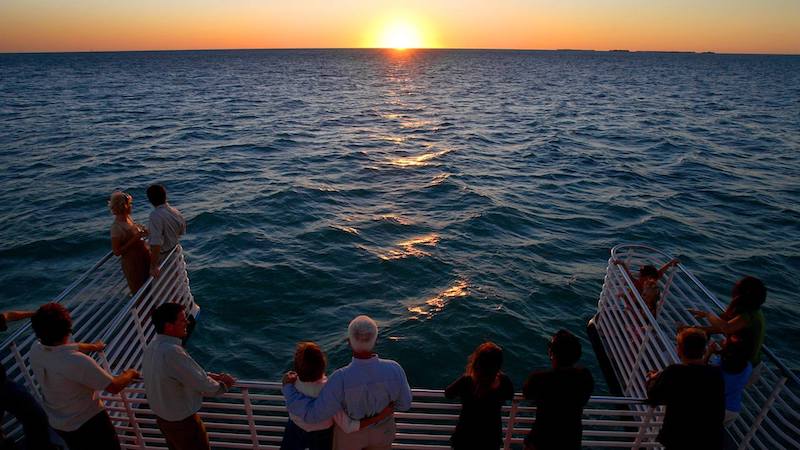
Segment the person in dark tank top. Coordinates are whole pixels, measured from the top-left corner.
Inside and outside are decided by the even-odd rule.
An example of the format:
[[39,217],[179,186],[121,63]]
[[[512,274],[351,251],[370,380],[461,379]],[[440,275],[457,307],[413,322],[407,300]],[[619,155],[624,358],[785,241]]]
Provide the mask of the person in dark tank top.
[[550,340],[548,352],[552,365],[552,369],[535,371],[528,376],[523,389],[524,398],[531,401],[536,405],[536,419],[529,434],[525,440],[525,450],[561,450],[580,449],[582,436],[582,412],[592,393],[594,384],[592,375],[587,369],[575,366],[581,355],[581,344],[577,337],[565,330],[559,330]]
[[501,407],[514,397],[514,391],[511,379],[501,371],[503,359],[502,348],[491,342],[485,342],[478,347],[469,358],[465,373],[445,389],[445,397],[449,399],[459,398],[462,403],[462,408],[455,431],[451,438],[452,448],[470,450],[498,449],[502,444]]

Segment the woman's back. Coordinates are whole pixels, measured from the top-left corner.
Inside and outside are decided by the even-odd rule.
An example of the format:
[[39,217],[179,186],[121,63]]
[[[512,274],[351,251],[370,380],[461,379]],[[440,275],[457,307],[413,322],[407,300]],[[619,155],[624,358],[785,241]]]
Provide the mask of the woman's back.
[[462,409],[451,442],[454,448],[485,449],[491,448],[495,449],[502,445],[502,432],[501,409],[505,402],[512,399],[514,394],[513,385],[509,377],[502,373],[498,373],[496,379],[492,385],[486,388],[478,388],[472,377],[468,375],[463,375],[445,389],[445,396],[450,399],[459,398],[462,404]]

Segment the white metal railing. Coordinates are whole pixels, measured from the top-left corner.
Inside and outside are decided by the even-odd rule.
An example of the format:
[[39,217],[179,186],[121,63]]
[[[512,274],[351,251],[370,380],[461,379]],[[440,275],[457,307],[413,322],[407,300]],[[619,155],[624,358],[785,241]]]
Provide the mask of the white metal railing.
[[[624,268],[614,263],[616,259],[624,261],[632,271],[645,263],[658,267],[673,259],[670,255],[649,247],[640,245],[618,245],[612,250],[598,306],[598,312],[593,321],[599,336],[624,395],[635,397],[646,397],[645,376],[648,371],[661,369],[678,361],[675,346],[676,330],[681,325],[701,325],[687,309],[692,308],[707,310],[722,310],[725,306],[710,292],[681,263],[659,281],[662,295],[654,318]],[[772,352],[764,347],[759,379],[745,389],[742,411],[737,419],[727,427],[728,435],[738,448],[774,449],[779,448],[800,448],[800,401],[797,394],[800,384],[796,376],[778,360]]]
[[[70,312],[72,317],[75,342],[91,342],[102,340],[107,344],[106,352],[94,355],[100,363],[112,372],[117,373],[129,367],[140,368],[144,344],[152,338],[153,333],[149,325],[149,315],[153,308],[166,301],[180,302],[193,311],[197,309],[192,297],[182,248],[178,245],[161,263],[161,275],[156,279],[150,278],[135,295],[131,296],[118,258],[108,253],[52,301],[61,302]],[[8,378],[24,385],[41,402],[41,395],[29,364],[28,355],[35,338],[29,322],[14,331],[0,346],[0,360],[7,370]],[[18,439],[21,435],[21,428],[10,414],[6,414],[3,426],[9,439]]]
[[[626,273],[617,266],[609,264],[595,322],[603,345],[623,386],[626,397],[592,397],[583,414],[583,445],[590,447],[627,448],[658,448],[655,438],[662,422],[663,412],[643,404],[645,373],[676,361],[673,338],[676,323],[697,323],[684,309],[688,306],[699,307],[722,306],[683,266],[662,281],[663,303],[655,319],[645,306]],[[156,306],[167,301],[178,301],[194,309],[182,248],[178,247],[164,261],[160,278],[150,279],[132,299],[117,259],[108,254],[57,297],[72,311],[76,341],[105,340],[107,351],[95,356],[110,371],[117,373],[129,367],[140,368],[143,348],[155,336],[148,316]],[[278,448],[287,417],[279,383],[241,381],[223,397],[206,399],[202,412],[214,448],[266,449]],[[730,429],[730,434],[742,448],[777,448],[797,443],[798,399],[792,392],[798,380],[766,350],[766,366],[760,381],[745,392],[745,411]],[[396,412],[398,434],[394,447],[402,449],[445,449],[458,417],[459,405],[444,399],[441,390],[415,389],[411,412]],[[125,449],[164,449],[165,445],[139,382],[117,395],[102,394]],[[27,325],[14,332],[0,347],[0,357],[11,378],[21,382],[38,395],[38,389],[29,367],[27,357],[33,337]],[[535,417],[535,407],[529,406],[518,396],[503,410],[504,448],[519,448]],[[623,258],[632,266],[641,263],[663,263],[670,259],[666,254],[641,246],[618,246],[612,252],[612,258]],[[12,438],[20,436],[19,428],[8,416],[4,427]]]

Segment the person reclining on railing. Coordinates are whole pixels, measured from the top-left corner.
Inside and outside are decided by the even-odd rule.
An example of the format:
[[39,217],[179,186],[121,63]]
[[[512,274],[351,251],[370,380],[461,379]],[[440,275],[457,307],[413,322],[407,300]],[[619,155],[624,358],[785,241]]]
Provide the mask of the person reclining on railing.
[[29,358],[34,375],[41,388],[45,408],[52,426],[71,450],[101,449],[106,450],[121,449],[115,429],[97,391],[103,390],[116,395],[140,375],[135,369],[129,369],[115,377],[111,375],[83,352],[103,351],[105,344],[68,343],[72,332],[72,322],[69,312],[59,303],[49,303],[40,307],[32,317],[32,327],[39,341],[32,345]]
[[548,346],[548,353],[552,366],[550,370],[536,371],[530,374],[523,387],[524,398],[536,404],[536,419],[529,434],[525,439],[525,450],[560,450],[581,449],[582,425],[581,420],[583,409],[590,398],[594,387],[593,377],[587,369],[575,366],[581,355],[581,344],[577,337],[565,330],[559,330],[552,338]]
[[149,232],[149,240],[151,256],[150,265],[150,274],[154,277],[158,277],[160,272],[160,264],[179,242],[180,236],[186,233],[186,221],[178,210],[167,203],[167,193],[165,187],[159,184],[155,184],[148,187],[146,194],[154,208],[150,215],[148,224]]
[[[25,437],[25,448],[29,450],[52,449],[57,448],[49,441],[49,426],[46,414],[39,405],[35,398],[20,384],[9,379],[4,366],[0,364],[0,426],[3,422],[4,416],[6,411],[12,414],[22,426]],[[9,322],[27,319],[34,315],[34,311],[8,311],[0,314],[0,331],[6,331]],[[0,427],[0,448],[7,441]]]
[[677,351],[682,363],[671,365],[659,372],[654,371],[647,373],[647,383],[648,403],[655,405],[667,405],[662,427],[656,439],[669,450],[676,449],[718,450],[723,448],[723,422],[725,413],[724,384],[720,367],[706,365],[707,336],[702,329],[695,327],[686,327],[677,334]]
[[735,337],[742,345],[753,368],[750,383],[757,381],[761,367],[761,351],[765,336],[765,319],[761,307],[766,301],[767,291],[766,287],[760,279],[750,276],[745,276],[736,283],[732,290],[732,300],[723,313],[719,316],[710,312],[693,309],[688,310],[697,318],[706,318],[711,325],[703,328],[708,334],[724,333],[726,338]]
[[[370,318],[362,315],[352,320],[348,328],[349,343],[353,352],[353,357],[350,364],[333,372],[317,398],[313,398],[302,394],[293,386],[298,376],[292,371],[283,376],[283,391],[288,411],[308,423],[319,422],[333,417],[338,411],[343,410],[352,418],[358,420],[376,415],[393,401],[397,411],[407,411],[411,406],[411,392],[405,373],[400,365],[394,361],[381,359],[373,352],[378,332],[377,324]],[[390,449],[395,436],[396,429],[393,415],[384,421],[358,432],[347,434],[337,428],[334,433],[335,448],[340,450],[383,449]]]
[[[350,418],[342,409],[332,418],[318,423],[307,423],[297,416],[290,414],[290,418],[285,428],[281,445],[281,450],[330,450],[333,445],[333,423],[345,433],[352,433],[382,421],[390,416],[393,412],[393,404],[389,404],[378,415],[358,421]],[[312,342],[302,342],[297,345],[294,358],[294,370],[299,378],[294,384],[296,389],[304,395],[316,398],[328,380],[325,374],[327,363],[326,357],[318,345]]]
[[444,393],[447,399],[461,398],[462,407],[456,428],[450,440],[453,450],[480,450],[497,449],[503,445],[502,436],[501,409],[505,402],[513,399],[514,387],[509,377],[501,371],[503,359],[502,348],[491,342],[486,342],[477,347],[469,358],[465,373],[447,387]]
[[227,374],[206,373],[189,355],[181,345],[181,339],[186,336],[188,322],[183,305],[175,303],[165,303],[156,308],[152,314],[152,322],[157,335],[144,351],[142,359],[142,369],[146,394],[150,407],[156,415],[156,422],[164,436],[170,450],[209,450],[210,446],[205,426],[197,413],[201,407],[204,396],[220,396],[235,384],[235,379]]
[[678,259],[672,259],[659,269],[652,265],[644,265],[640,267],[638,277],[634,277],[626,263],[620,259],[616,259],[612,262],[619,265],[625,270],[650,311],[654,317],[657,315],[660,299],[661,301],[661,290],[657,283],[670,268],[676,266],[680,263]]

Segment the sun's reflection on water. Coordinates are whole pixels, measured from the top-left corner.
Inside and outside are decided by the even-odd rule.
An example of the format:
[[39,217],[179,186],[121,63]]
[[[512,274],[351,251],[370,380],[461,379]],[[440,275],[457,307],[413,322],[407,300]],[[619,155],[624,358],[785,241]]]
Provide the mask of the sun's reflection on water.
[[426,301],[422,304],[408,307],[408,311],[420,317],[430,318],[437,313],[443,310],[453,299],[467,296],[469,293],[469,285],[467,281],[463,279],[459,279],[451,286]]
[[390,164],[400,167],[412,167],[425,166],[432,160],[449,153],[452,150],[447,149],[439,151],[430,152],[415,156],[394,158],[390,160]]

